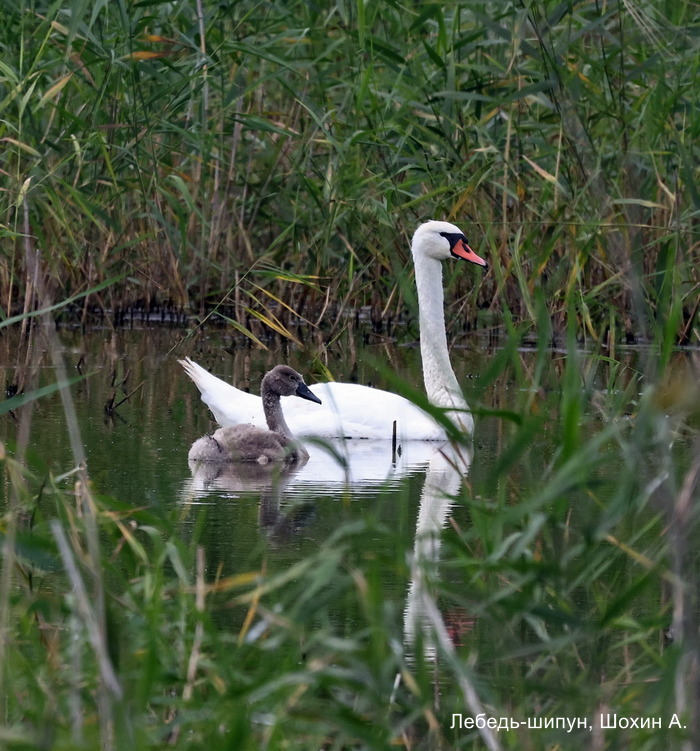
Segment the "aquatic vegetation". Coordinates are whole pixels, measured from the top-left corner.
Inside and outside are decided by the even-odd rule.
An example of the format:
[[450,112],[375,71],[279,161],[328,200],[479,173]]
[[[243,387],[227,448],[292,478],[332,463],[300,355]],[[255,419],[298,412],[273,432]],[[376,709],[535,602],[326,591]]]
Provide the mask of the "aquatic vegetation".
[[652,338],[655,325],[667,326],[678,341],[697,342],[698,253],[697,208],[698,13],[695,4],[619,4],[534,2],[522,7],[472,0],[449,5],[414,3],[225,3],[145,4],[46,5],[23,0],[3,8],[0,114],[5,189],[0,196],[3,235],[0,292],[5,313],[22,311],[28,235],[61,298],[79,294],[107,279],[121,278],[71,311],[85,319],[98,310],[118,320],[129,305],[165,305],[206,316],[217,310],[253,339],[265,328],[297,342],[294,323],[301,317],[335,323],[342,312],[367,306],[379,326],[400,315],[414,297],[407,271],[408,238],[419,219],[449,219],[465,228],[476,250],[491,261],[491,271],[478,291],[453,278],[454,328],[503,327],[505,319],[535,326],[536,300],[543,295],[556,338],[574,314],[579,335],[598,342]]
[[[230,748],[234,749],[521,748],[691,748],[700,744],[697,506],[700,458],[696,352],[676,346],[698,342],[697,7],[690,3],[407,3],[98,3],[20,3],[3,5],[0,111],[2,162],[0,277],[4,361],[18,363],[1,416],[3,487],[0,533],[0,746],[11,749]],[[490,269],[477,289],[459,269],[446,279],[451,342],[477,329],[478,365],[461,381],[476,421],[474,445],[458,440],[470,471],[432,466],[399,497],[381,489],[357,511],[340,491],[329,529],[285,557],[260,508],[245,509],[256,546],[229,572],[209,535],[217,508],[195,512],[166,491],[146,500],[117,496],[89,471],[74,404],[99,379],[107,420],[128,409],[154,415],[156,403],[199,436],[190,388],[141,378],[144,357],[133,358],[134,380],[115,333],[94,371],[76,353],[70,374],[52,316],[88,321],[103,314],[119,325],[128,306],[170,306],[235,330],[234,356],[285,343],[284,361],[305,360],[304,373],[370,374],[382,386],[401,391],[393,360],[357,353],[350,329],[363,319],[375,335],[401,318],[409,341],[416,304],[406,247],[418,219],[447,218],[463,227]],[[60,392],[63,418],[32,453],[33,410]],[[132,461],[138,451],[115,420],[108,428],[114,460]],[[418,591],[421,609],[409,628],[407,599]],[[473,352],[456,347],[451,354],[456,371]],[[42,357],[50,357],[55,383],[45,383]],[[430,410],[415,388],[404,395]],[[440,513],[419,515],[427,498]]]
[[[23,457],[20,443],[5,447],[0,608],[3,631],[0,685],[5,711],[1,734],[5,748],[132,748],[212,746],[239,748],[374,748],[400,744],[413,748],[521,748],[576,743],[602,748],[672,746],[695,737],[698,705],[694,677],[698,651],[695,595],[698,477],[697,396],[689,379],[683,399],[669,396],[665,379],[647,377],[659,357],[627,352],[619,360],[577,349],[552,350],[543,343],[535,352],[523,352],[517,341],[492,352],[469,397],[478,407],[473,460],[467,474],[431,466],[401,493],[377,490],[358,510],[346,509],[341,493],[333,500],[328,533],[303,532],[309,543],[285,549],[284,542],[264,535],[262,508],[247,511],[245,535],[261,539],[242,560],[239,549],[224,555],[211,530],[228,522],[228,513],[174,503],[171,491],[149,505],[103,494],[104,479],[87,477],[79,454],[58,474],[37,455]],[[140,404],[124,408],[152,413],[171,389],[146,382]],[[407,627],[407,598],[421,602],[419,629]],[[187,404],[199,402],[172,362]],[[683,362],[691,359],[677,354],[668,369],[677,384]],[[174,400],[163,411],[169,421],[188,412]],[[16,410],[20,436],[31,402]],[[182,440],[179,457],[184,464],[189,441]],[[112,387],[104,382],[101,402]]]

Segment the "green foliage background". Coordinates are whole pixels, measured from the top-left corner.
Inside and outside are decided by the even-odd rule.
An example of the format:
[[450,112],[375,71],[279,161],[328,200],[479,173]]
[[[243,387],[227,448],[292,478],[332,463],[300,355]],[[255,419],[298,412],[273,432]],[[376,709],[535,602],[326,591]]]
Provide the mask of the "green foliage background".
[[692,2],[410,2],[124,2],[3,2],[0,35],[0,129],[3,184],[0,211],[3,235],[0,290],[7,315],[23,304],[26,246],[38,247],[58,295],[76,294],[128,268],[128,277],[97,302],[107,307],[154,300],[202,309],[231,295],[267,311],[272,295],[303,315],[327,295],[355,306],[380,301],[403,306],[409,235],[420,220],[443,217],[459,224],[493,269],[478,290],[470,291],[470,322],[496,326],[506,320],[535,322],[537,295],[543,293],[556,332],[562,328],[573,302],[579,331],[593,337],[649,335],[655,322],[668,319],[678,340],[697,340],[698,244],[698,6]]

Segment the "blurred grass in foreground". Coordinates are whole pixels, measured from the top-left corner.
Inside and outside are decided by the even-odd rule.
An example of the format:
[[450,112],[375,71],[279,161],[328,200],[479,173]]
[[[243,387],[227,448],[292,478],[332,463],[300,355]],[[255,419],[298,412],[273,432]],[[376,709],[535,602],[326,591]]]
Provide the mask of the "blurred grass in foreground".
[[[80,444],[73,443],[76,468],[57,478],[37,459],[22,461],[21,437],[30,430],[32,401],[19,408],[16,455],[4,454],[5,502],[0,588],[2,739],[5,748],[271,748],[538,748],[570,745],[590,749],[685,748],[697,738],[697,594],[698,380],[689,357],[676,353],[662,373],[654,352],[635,369],[604,354],[581,354],[570,334],[568,348],[555,352],[540,344],[532,371],[523,368],[517,337],[493,354],[477,385],[475,458],[469,474],[459,481],[437,560],[425,560],[425,629],[407,639],[403,597],[386,597],[385,567],[408,584],[418,576],[408,548],[403,559],[366,554],[366,539],[393,541],[396,531],[373,512],[339,524],[333,533],[286,568],[261,565],[226,577],[209,567],[204,512],[185,532],[177,503],[150,510],[97,492],[82,466]],[[489,717],[522,723],[509,730],[454,726],[453,714],[474,721],[477,706]],[[607,728],[611,716],[660,723]],[[51,326],[33,332],[50,338],[37,354],[57,346]],[[499,404],[489,395],[508,391],[509,404]],[[587,724],[570,731],[557,717]],[[346,606],[356,617],[338,618]],[[72,420],[68,393],[66,425]],[[497,445],[479,448],[485,438]]]

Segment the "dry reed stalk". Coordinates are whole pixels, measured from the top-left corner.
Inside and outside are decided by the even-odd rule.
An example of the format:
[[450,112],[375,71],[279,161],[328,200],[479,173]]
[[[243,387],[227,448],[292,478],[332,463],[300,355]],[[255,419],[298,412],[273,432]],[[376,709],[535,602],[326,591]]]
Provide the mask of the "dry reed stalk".
[[198,546],[196,553],[196,573],[195,596],[195,606],[198,617],[191,651],[188,662],[186,679],[186,683],[183,689],[183,700],[188,701],[192,698],[198,665],[200,659],[203,634],[203,625],[201,619],[205,611],[206,584],[205,577],[205,566],[204,547]]
[[98,705],[103,748],[108,749],[114,745],[114,702],[122,699],[122,691],[111,663],[107,647],[107,633],[105,611],[105,595],[95,506],[90,487],[85,450],[82,441],[74,403],[68,385],[68,377],[62,352],[62,347],[50,311],[52,303],[46,291],[41,270],[41,261],[39,250],[34,248],[29,223],[29,215],[25,198],[25,245],[28,268],[32,269],[34,281],[34,292],[39,308],[49,311],[39,317],[54,367],[65,417],[71,449],[78,477],[76,484],[76,498],[82,512],[89,558],[86,569],[92,573],[92,591],[89,595],[77,567],[60,522],[52,520],[51,527],[76,595],[78,608],[100,668],[101,681],[98,687]]

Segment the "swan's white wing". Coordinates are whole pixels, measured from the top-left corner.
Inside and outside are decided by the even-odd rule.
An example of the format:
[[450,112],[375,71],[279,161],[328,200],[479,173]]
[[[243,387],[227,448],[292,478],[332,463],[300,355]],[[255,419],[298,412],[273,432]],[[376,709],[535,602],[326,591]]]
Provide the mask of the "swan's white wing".
[[[399,441],[443,441],[447,438],[444,429],[429,415],[406,398],[390,392],[352,383],[331,382],[322,384],[312,384],[311,389],[323,402],[322,406],[296,399],[286,399],[283,404],[285,419],[293,434],[299,436],[316,436],[328,438],[343,438],[379,440],[392,440],[394,433],[394,423],[396,423],[396,436]],[[473,431],[473,419],[470,413],[456,410],[450,414],[452,421],[470,435]]]
[[[444,440],[444,432],[433,419],[405,398],[390,392],[357,384],[332,382],[312,385],[311,389],[323,402],[319,405],[302,399],[288,398],[283,400],[283,410],[286,421],[293,435],[332,438],[342,437],[381,440],[391,440],[393,435],[393,422],[397,423],[396,431],[398,440]],[[266,427],[261,398],[238,389],[215,376],[188,358],[179,362],[201,392],[202,399],[222,427],[244,423]]]
[[200,392],[203,401],[209,408],[220,426],[225,427],[241,424],[249,423],[263,428],[267,427],[260,397],[236,388],[211,373],[189,358],[179,361]]
[[301,400],[284,400],[284,412],[286,421],[294,435],[303,436],[358,438],[377,440],[392,440],[395,420],[398,440],[444,440],[445,434],[432,418],[405,398],[387,391],[351,383],[330,382],[322,384],[312,384],[311,389],[323,402],[322,406],[306,403]]

